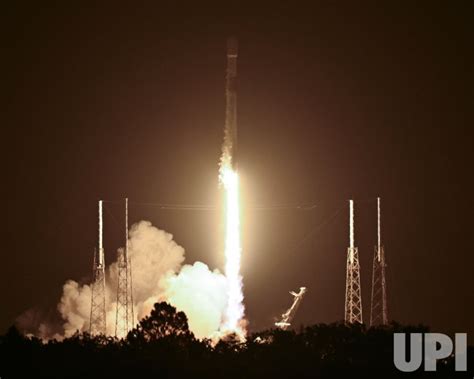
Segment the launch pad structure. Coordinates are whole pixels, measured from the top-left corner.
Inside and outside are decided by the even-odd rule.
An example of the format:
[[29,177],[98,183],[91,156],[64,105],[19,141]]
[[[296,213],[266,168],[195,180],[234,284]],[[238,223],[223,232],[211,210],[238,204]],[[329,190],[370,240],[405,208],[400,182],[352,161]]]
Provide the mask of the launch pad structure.
[[93,278],[91,286],[91,302],[90,325],[89,333],[92,335],[106,334],[106,315],[105,282],[105,261],[103,243],[103,203],[101,199],[99,202],[99,227],[98,238],[99,236],[98,250],[95,248],[94,255],[93,266],[92,270]]
[[125,247],[117,250],[117,297],[115,331],[115,336],[119,338],[123,338],[127,336],[128,332],[133,329],[134,323],[133,291],[131,258],[129,254],[128,221],[128,198],[125,199]]
[[[128,227],[128,199],[125,199],[125,247],[118,250],[117,257],[117,296],[116,311],[115,336],[123,339],[134,326],[133,290],[131,260],[129,256]],[[103,243],[103,201],[99,200],[99,207],[98,249],[95,248],[92,272],[91,295],[91,306],[89,331],[91,335],[105,335],[107,331],[106,314],[106,294],[105,271],[105,257]]]
[[386,264],[384,248],[381,242],[381,205],[380,196],[377,199],[377,245],[374,249],[372,277],[371,302],[370,326],[383,325],[387,325],[388,323],[387,286],[386,279]]
[[286,312],[281,315],[281,321],[275,322],[275,326],[283,330],[287,330],[291,323],[294,318],[300,304],[301,304],[303,297],[306,292],[306,287],[300,287],[300,291],[297,293],[293,291],[290,291],[290,294],[294,297],[293,302],[290,308]]
[[350,215],[349,219],[350,225],[350,245],[347,251],[346,276],[345,308],[345,316],[344,320],[346,324],[363,323],[362,304],[360,276],[360,267],[358,249],[354,243],[354,204],[353,200],[349,200],[349,205]]

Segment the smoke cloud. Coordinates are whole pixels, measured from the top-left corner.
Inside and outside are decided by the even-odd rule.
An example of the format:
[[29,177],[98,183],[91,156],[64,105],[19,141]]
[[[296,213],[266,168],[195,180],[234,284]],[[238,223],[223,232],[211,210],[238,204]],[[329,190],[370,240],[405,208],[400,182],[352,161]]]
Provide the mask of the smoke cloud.
[[81,286],[76,282],[72,280],[68,280],[63,287],[63,293],[59,304],[58,305],[58,309],[62,317],[65,321],[64,326],[64,336],[69,337],[77,331],[89,331],[89,325],[91,294],[91,287],[88,285]]
[[197,338],[211,337],[217,332],[221,324],[227,303],[227,282],[225,277],[216,270],[212,272],[209,270],[208,266],[200,262],[196,262],[193,266],[187,265],[183,267],[178,275],[168,277],[165,294],[165,298],[179,310],[184,311],[189,320],[189,327],[193,331]]
[[[148,221],[140,221],[132,226],[129,235],[129,253],[132,265],[135,324],[148,315],[156,302],[166,301],[187,314],[190,329],[197,338],[213,337],[217,332],[221,324],[227,304],[227,286],[225,277],[217,270],[212,271],[203,262],[196,262],[192,265],[183,265],[185,257],[185,250],[173,240],[173,235],[155,227]],[[57,308],[63,320],[63,334],[49,334],[48,330],[55,329],[45,324],[41,324],[36,335],[43,339],[68,337],[77,332],[88,332],[90,324],[91,288],[89,284],[81,285],[75,281],[69,280],[63,285],[63,292]],[[117,284],[117,263],[115,262],[109,266],[106,278],[106,310],[107,334],[113,337],[115,330]]]

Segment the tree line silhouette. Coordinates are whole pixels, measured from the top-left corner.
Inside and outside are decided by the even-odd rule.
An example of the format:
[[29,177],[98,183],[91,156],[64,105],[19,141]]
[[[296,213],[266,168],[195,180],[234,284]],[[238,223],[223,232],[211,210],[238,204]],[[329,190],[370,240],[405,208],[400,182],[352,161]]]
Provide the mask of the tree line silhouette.
[[301,327],[298,331],[273,329],[253,334],[244,342],[231,335],[215,344],[208,340],[197,340],[189,329],[186,315],[166,303],[157,303],[149,316],[145,318],[122,340],[104,336],[92,336],[86,333],[78,333],[61,341],[52,340],[44,342],[37,338],[24,336],[15,327],[11,327],[0,339],[0,378],[123,378],[139,378],[145,376],[149,378],[312,378],[367,377],[393,378],[397,377],[444,377],[449,378],[464,377],[473,378],[474,348],[468,347],[468,373],[455,373],[453,357],[438,362],[438,372],[425,374],[422,369],[410,374],[399,372],[393,364],[393,332],[429,332],[426,326],[403,326],[396,323],[383,327],[367,328],[363,325],[346,325],[342,323],[323,324]]

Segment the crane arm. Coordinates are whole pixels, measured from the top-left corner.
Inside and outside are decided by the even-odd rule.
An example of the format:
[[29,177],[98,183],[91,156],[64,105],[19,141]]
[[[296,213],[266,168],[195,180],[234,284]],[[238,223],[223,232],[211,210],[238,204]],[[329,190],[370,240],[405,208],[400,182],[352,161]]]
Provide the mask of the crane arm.
[[285,330],[290,326],[293,319],[299,306],[306,291],[306,287],[301,287],[298,293],[291,291],[290,294],[294,297],[293,302],[290,308],[286,312],[281,315],[281,320],[275,323],[275,326],[283,330]]

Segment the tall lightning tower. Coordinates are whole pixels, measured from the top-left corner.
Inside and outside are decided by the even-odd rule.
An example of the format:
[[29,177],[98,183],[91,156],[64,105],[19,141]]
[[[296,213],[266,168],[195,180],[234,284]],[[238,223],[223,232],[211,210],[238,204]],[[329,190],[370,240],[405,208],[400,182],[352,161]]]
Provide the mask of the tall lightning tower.
[[105,290],[105,263],[103,243],[103,226],[102,199],[99,202],[99,245],[98,250],[96,249],[94,253],[93,272],[93,281],[91,287],[91,303],[90,326],[90,335],[106,334],[106,313]]
[[350,245],[347,252],[346,279],[345,308],[345,323],[348,324],[358,323],[363,324],[361,293],[360,276],[360,267],[358,254],[358,250],[354,243],[354,205],[353,200],[349,200],[350,215],[349,219],[350,225]]
[[371,303],[370,326],[381,325],[388,325],[388,320],[387,293],[385,272],[386,270],[386,265],[384,249],[381,243],[381,206],[380,197],[377,197],[377,245],[374,250],[372,278]]
[[128,227],[128,198],[125,199],[125,248],[118,250],[117,257],[118,277],[117,300],[115,332],[115,337],[124,338],[133,327],[134,319],[133,301],[132,290],[132,283],[131,260],[128,253],[129,248]]

